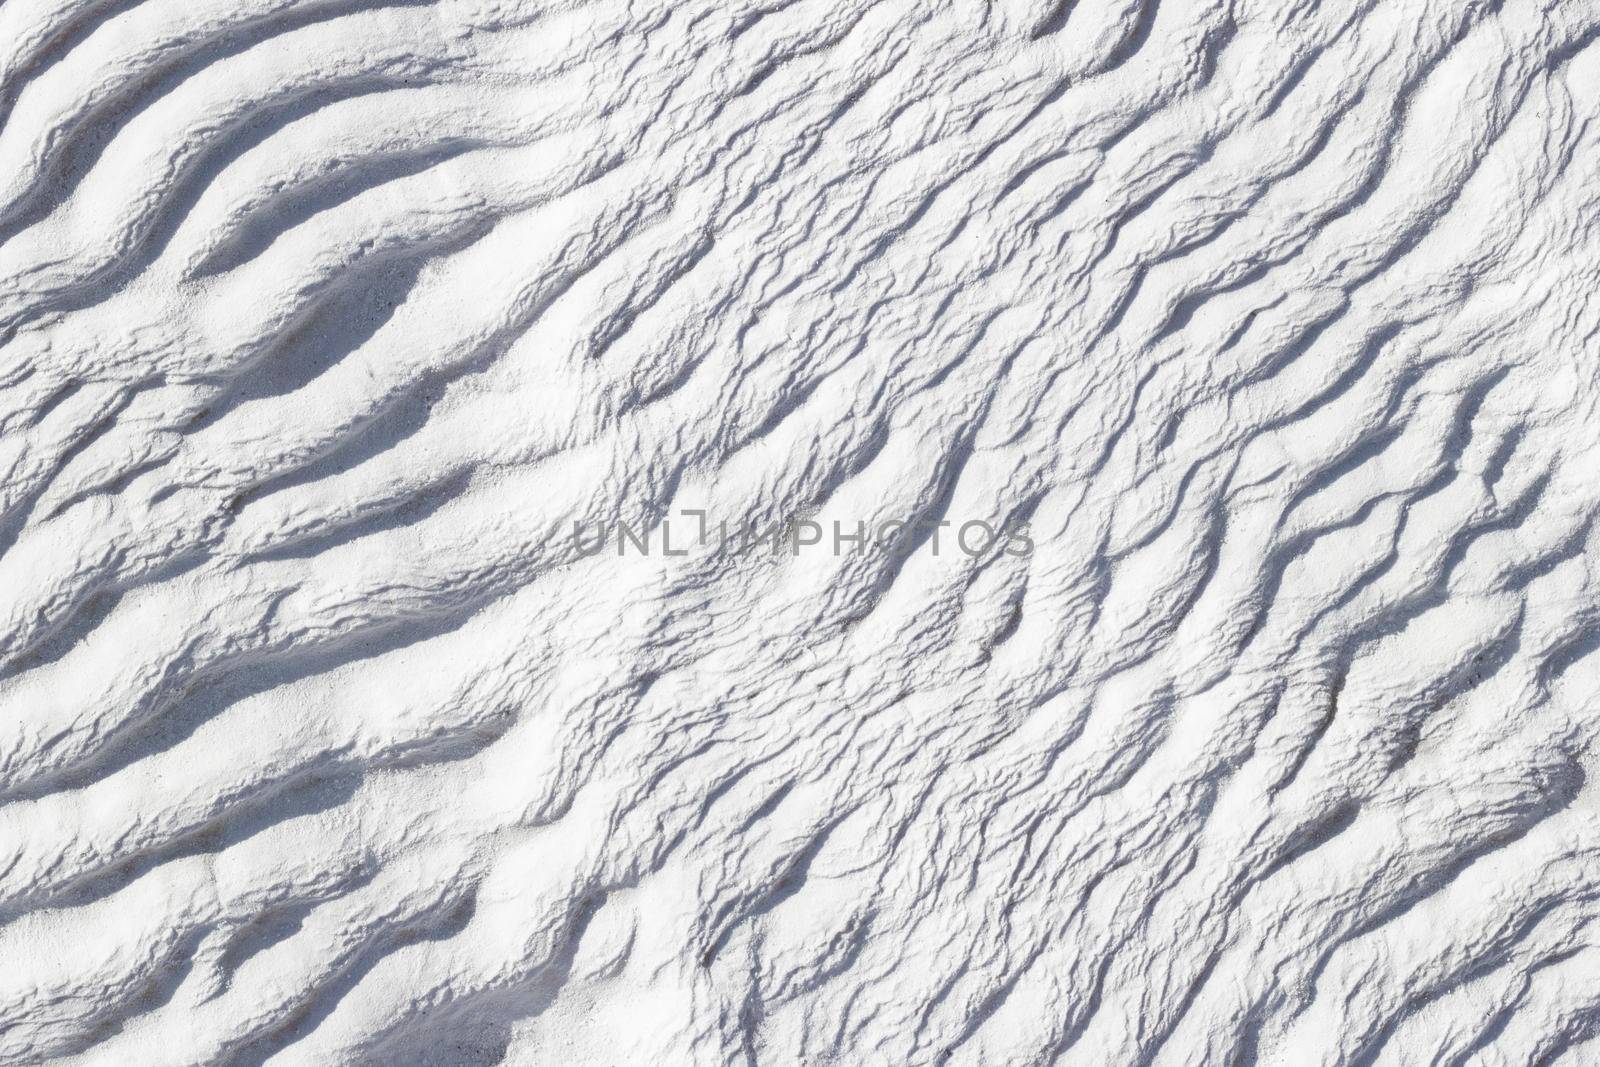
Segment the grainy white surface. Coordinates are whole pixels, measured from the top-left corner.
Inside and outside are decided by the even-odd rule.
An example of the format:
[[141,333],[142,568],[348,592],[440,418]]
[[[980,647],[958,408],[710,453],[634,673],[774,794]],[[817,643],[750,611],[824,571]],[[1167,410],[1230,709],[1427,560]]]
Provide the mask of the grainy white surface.
[[[1600,1064],[1600,598],[1600,4],[1564,0],[7,0],[0,1],[0,1064],[596,1066]],[[737,553],[711,542],[669,556],[696,511],[735,529],[814,522],[821,544]],[[942,522],[892,550],[828,542],[861,523]],[[645,531],[650,550],[587,552],[578,532]],[[955,531],[980,520],[1010,533],[977,553],[951,547]]]

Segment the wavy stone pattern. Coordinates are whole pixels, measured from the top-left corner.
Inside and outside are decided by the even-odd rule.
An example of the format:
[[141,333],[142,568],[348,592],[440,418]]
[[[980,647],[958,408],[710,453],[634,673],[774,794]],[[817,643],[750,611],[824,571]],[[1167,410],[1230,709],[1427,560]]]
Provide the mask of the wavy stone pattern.
[[[1593,772],[1600,719],[1600,6],[1578,0],[234,0],[3,0],[0,37],[0,1063],[96,1065],[1600,1064],[1600,805]],[[729,524],[1025,521],[1034,552],[888,552],[583,554],[573,524],[630,523],[656,537],[686,508]]]

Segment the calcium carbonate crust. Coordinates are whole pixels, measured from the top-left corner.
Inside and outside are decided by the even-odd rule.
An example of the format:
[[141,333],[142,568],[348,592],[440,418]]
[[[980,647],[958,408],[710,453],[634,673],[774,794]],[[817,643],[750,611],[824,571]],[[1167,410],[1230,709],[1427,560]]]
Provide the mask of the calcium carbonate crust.
[[0,1063],[116,1067],[611,1065],[1579,1065],[1600,1063],[1600,654],[1600,5],[1567,0],[3,0],[0,37]]

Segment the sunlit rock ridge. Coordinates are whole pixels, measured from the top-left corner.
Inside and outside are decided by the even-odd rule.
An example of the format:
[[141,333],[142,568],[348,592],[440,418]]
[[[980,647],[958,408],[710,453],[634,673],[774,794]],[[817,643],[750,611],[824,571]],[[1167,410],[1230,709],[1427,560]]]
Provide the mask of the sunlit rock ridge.
[[1600,6],[1581,0],[4,0],[0,5],[0,1064],[114,1067],[635,1067],[1600,1064]]

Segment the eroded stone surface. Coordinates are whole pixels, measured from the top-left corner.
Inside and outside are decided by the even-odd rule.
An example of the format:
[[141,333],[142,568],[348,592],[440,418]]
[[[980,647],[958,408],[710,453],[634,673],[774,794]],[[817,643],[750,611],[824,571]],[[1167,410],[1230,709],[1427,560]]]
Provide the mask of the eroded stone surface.
[[[1597,1062],[1595,740],[1600,728],[1598,600],[1600,7],[1568,2],[1191,0],[357,1],[4,0],[0,26],[0,1062],[89,1065],[420,1064],[1577,1064]],[[820,545],[738,554],[713,541],[667,555],[696,512],[735,531],[812,521]],[[832,539],[865,523],[942,522],[899,554]],[[578,531],[648,530],[649,552],[585,551]],[[1025,534],[969,553],[953,536],[974,521]]]

